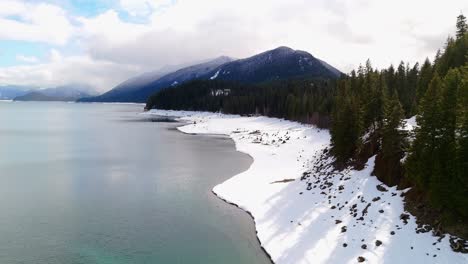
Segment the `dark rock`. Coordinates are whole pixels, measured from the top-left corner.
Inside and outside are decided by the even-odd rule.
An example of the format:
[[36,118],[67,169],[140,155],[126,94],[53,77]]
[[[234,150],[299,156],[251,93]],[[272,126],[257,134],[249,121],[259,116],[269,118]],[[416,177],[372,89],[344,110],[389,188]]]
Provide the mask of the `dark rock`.
[[405,214],[403,212],[400,216],[400,219],[405,223],[403,224],[407,224],[409,219],[410,219],[410,215],[409,214]]
[[359,263],[361,263],[365,261],[365,258],[361,256],[359,256],[357,260],[358,260]]
[[367,249],[367,245],[365,244],[364,244],[360,247],[363,249]]
[[375,243],[376,246],[378,247],[383,244],[382,243],[380,240],[376,240]]
[[341,227],[341,232],[343,233],[347,231],[347,227],[346,226],[342,226],[344,227]]
[[376,186],[377,190],[381,191],[382,192],[387,192],[388,191],[385,187],[380,184],[381,185],[378,185]]

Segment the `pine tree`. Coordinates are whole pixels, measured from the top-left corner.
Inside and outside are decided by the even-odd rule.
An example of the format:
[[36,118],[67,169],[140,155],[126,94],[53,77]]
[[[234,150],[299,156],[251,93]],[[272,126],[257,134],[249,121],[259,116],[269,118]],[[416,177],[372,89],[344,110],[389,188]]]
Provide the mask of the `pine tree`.
[[468,199],[465,198],[468,197],[468,124],[468,66],[465,66],[461,73],[461,78],[462,78],[457,97],[458,101],[457,118],[457,148],[456,152],[457,166],[457,178],[453,181],[456,186],[454,193],[454,201],[457,206],[457,210],[464,218],[468,217]]
[[382,156],[387,168],[384,173],[384,181],[388,184],[393,185],[398,183],[398,181],[395,177],[400,176],[395,171],[400,162],[400,160],[403,156],[404,150],[406,143],[406,133],[401,129],[405,124],[404,119],[404,112],[400,102],[396,93],[394,93],[390,99],[385,98],[384,117],[382,132]]
[[426,59],[420,70],[418,85],[416,95],[417,99],[416,100],[418,105],[425,94],[425,93],[433,77],[433,68],[428,58],[426,58]]
[[332,126],[331,133],[332,151],[338,162],[345,163],[353,156],[360,143],[360,137],[362,132],[361,119],[361,108],[359,107],[359,103],[356,97],[351,95],[350,88],[350,81],[343,81],[339,83],[338,93],[335,100],[335,107],[332,116]]
[[440,124],[441,120],[440,116],[441,110],[441,93],[442,85],[440,77],[436,74],[435,74],[422,100],[421,107],[416,119],[419,126],[416,130],[416,135],[409,154],[406,164],[406,169],[408,178],[413,179],[420,188],[427,188],[433,176],[433,168],[435,156],[434,156],[437,145],[437,140],[440,139]]
[[456,204],[453,200],[454,192],[458,187],[455,183],[457,173],[456,144],[456,126],[457,104],[457,98],[458,90],[461,84],[461,77],[458,70],[454,69],[448,72],[444,79],[441,103],[441,109],[440,120],[438,121],[440,133],[440,138],[437,139],[434,154],[434,163],[437,164],[437,169],[433,175],[431,190],[431,197],[434,204],[453,210]]
[[464,37],[464,36],[468,31],[468,26],[466,21],[466,17],[462,14],[460,14],[457,18],[456,29],[457,27],[456,35],[457,39]]

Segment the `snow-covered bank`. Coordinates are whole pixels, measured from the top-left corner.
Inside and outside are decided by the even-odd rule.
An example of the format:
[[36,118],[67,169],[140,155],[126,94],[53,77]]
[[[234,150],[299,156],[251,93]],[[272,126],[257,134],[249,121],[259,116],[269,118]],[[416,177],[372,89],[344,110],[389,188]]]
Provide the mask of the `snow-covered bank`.
[[288,121],[263,117],[244,117],[207,113],[163,111],[154,110],[144,114],[178,117],[190,123],[178,129],[184,132],[191,133],[225,134],[232,137],[238,150],[253,156],[254,162],[248,170],[215,187],[213,191],[222,198],[239,206],[253,215],[260,242],[276,263],[357,263],[359,257],[367,263],[468,263],[468,255],[453,252],[450,248],[448,235],[442,239],[432,236],[431,232],[416,232],[417,226],[413,217],[404,212],[402,193],[394,188],[383,187],[376,177],[370,176],[374,165],[374,157],[369,160],[365,169],[361,171],[348,170],[340,173],[334,172],[326,165],[331,161],[322,159],[321,152],[329,146],[330,137],[328,131]]

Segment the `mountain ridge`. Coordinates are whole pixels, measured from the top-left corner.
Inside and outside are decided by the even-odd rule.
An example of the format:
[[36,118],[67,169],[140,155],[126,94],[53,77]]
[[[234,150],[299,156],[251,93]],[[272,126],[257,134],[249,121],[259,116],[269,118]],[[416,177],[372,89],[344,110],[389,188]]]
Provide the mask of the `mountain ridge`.
[[82,98],[77,102],[139,102],[143,103],[153,94],[162,89],[169,88],[196,79],[212,80],[217,79],[229,81],[236,81],[248,83],[257,83],[276,80],[306,77],[329,79],[337,79],[343,74],[334,67],[305,51],[295,50],[285,46],[280,47],[257,54],[247,58],[235,60],[226,56],[221,56],[213,60],[183,68],[167,74],[148,82],[144,82],[143,85],[137,85],[125,91],[121,91],[122,87],[126,84],[132,83],[130,79],[120,84],[111,90],[99,96],[88,98]]

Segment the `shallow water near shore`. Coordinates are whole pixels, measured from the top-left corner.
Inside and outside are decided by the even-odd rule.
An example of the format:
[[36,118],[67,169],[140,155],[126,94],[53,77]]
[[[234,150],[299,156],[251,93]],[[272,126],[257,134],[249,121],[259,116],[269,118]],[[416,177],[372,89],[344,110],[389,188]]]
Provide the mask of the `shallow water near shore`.
[[249,215],[241,210],[220,200],[210,191],[214,186],[247,169],[252,161],[250,157],[236,151],[232,140],[221,136],[211,136],[187,135],[174,130],[177,124],[153,122],[127,122],[141,119],[138,115],[143,106],[135,105],[0,102],[0,228],[0,263],[50,264],[79,263],[271,263],[257,241],[253,222]]

